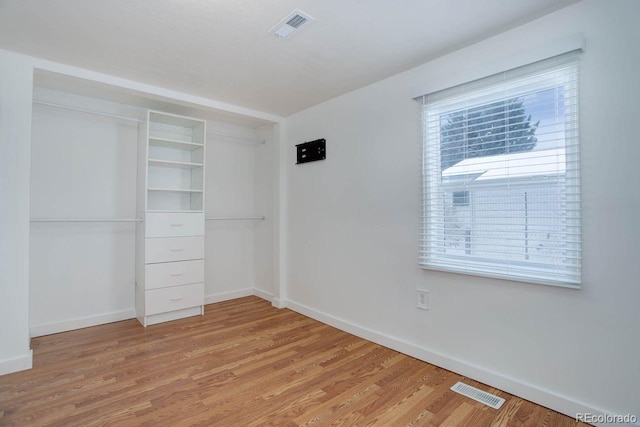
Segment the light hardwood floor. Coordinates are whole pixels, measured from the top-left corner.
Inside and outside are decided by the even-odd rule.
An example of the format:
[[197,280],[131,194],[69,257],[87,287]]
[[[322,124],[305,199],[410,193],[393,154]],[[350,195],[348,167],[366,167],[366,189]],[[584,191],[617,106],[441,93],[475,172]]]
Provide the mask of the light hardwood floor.
[[[389,426],[567,426],[582,425],[563,415],[331,327],[286,309],[278,310],[255,296],[206,306],[204,317],[196,317],[144,328],[135,320],[125,321],[32,339],[34,369],[0,377],[0,426],[255,426],[366,425]],[[500,410],[495,410],[448,390],[459,380],[508,399]]]

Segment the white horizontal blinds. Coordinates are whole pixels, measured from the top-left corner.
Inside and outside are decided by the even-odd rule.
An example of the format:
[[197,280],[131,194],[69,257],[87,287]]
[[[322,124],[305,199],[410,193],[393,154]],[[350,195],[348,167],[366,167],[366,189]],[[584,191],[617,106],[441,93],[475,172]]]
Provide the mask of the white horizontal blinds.
[[581,278],[580,203],[578,140],[578,52],[576,51],[431,94],[422,97],[424,194],[420,260],[421,267],[558,285],[579,286]]

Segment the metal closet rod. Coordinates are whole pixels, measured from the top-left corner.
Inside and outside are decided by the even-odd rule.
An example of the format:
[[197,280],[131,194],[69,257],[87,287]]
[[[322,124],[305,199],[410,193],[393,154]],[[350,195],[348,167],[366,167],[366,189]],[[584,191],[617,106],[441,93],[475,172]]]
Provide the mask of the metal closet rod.
[[38,100],[34,99],[32,103],[46,106],[74,111],[91,114],[112,118],[139,123],[144,122],[141,120],[129,117],[112,114],[93,110],[89,110],[77,107],[70,106]]
[[233,220],[265,220],[265,216],[251,216],[247,217],[208,217],[204,219],[206,220],[216,221]]
[[87,219],[79,218],[33,218],[29,221],[34,222],[90,222],[97,223],[120,222],[143,222],[143,220],[139,218],[85,218]]
[[[143,219],[139,218],[33,218],[29,221],[34,222],[57,223],[63,222],[72,223],[76,222],[83,223],[99,223],[122,222],[143,222]],[[213,221],[220,220],[265,220],[265,216],[247,216],[245,217],[209,217],[204,219]]]
[[238,135],[223,133],[225,132],[213,131],[209,130],[208,129],[207,134],[211,134],[219,136],[232,138],[249,142],[256,143],[265,144],[267,140],[263,139],[255,139],[250,137],[246,137]]
[[[89,110],[77,107],[43,101],[34,99],[33,102],[35,104],[58,108],[101,116],[106,117],[127,121],[139,123],[144,123],[144,120],[108,113],[93,110]],[[267,140],[263,139],[256,139],[239,135],[230,134],[223,132],[208,130],[207,133],[210,134],[242,140],[250,142],[265,144]]]

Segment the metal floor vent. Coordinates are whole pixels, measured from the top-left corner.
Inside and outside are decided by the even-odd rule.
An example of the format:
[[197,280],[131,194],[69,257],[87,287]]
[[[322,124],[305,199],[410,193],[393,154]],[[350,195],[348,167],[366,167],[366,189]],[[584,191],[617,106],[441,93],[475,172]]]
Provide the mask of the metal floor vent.
[[505,399],[498,397],[458,381],[455,385],[451,387],[451,390],[460,394],[467,397],[491,407],[495,409],[499,409],[505,401]]

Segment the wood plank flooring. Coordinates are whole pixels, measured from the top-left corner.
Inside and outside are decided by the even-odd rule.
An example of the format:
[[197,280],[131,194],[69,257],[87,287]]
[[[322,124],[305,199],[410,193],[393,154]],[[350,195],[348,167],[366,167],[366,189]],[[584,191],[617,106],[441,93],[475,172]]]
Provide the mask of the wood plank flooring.
[[[583,426],[568,417],[336,329],[286,309],[278,310],[256,296],[206,306],[205,315],[144,328],[135,319],[32,339],[34,369],[0,377],[0,426],[298,426],[350,425],[361,426]],[[507,399],[501,410],[495,410],[448,390],[459,380]]]

